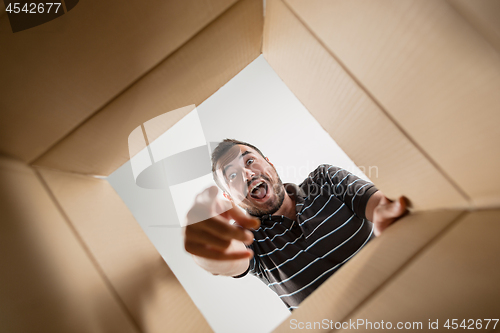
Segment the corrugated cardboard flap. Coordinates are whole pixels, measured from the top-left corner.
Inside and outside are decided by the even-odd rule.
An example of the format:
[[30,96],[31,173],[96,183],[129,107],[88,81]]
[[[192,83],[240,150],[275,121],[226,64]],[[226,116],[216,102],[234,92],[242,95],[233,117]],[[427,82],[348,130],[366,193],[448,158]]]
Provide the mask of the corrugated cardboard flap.
[[170,331],[197,332],[211,331],[208,324],[183,288],[138,224],[126,206],[107,181],[91,177],[41,169],[37,169],[55,199],[93,258],[139,326],[143,332],[162,332],[167,326]]
[[6,332],[32,332],[36,331],[57,332],[138,332],[138,327],[122,306],[97,270],[63,214],[47,193],[45,188],[33,170],[21,162],[0,156],[0,209],[2,213],[2,220],[0,224],[0,261],[3,268],[0,277],[0,297],[1,331]]
[[[202,1],[194,0],[153,2],[135,1],[106,0],[93,2],[80,1],[76,7],[57,19],[24,31],[12,33],[7,15],[0,17],[0,71],[2,75],[0,82],[1,99],[0,105],[0,152],[31,162],[67,135],[163,60],[181,47],[236,2],[236,0],[212,0]],[[124,119],[116,119],[115,127]]]
[[[372,322],[391,322],[395,328],[398,322],[422,323],[422,330],[429,330],[430,322],[438,321],[438,331],[447,330],[445,326],[446,320],[451,327],[454,320],[460,326],[465,319],[465,326],[486,330],[487,319],[496,319],[498,331],[498,315],[500,311],[500,302],[498,298],[500,294],[500,262],[499,258],[500,246],[498,239],[500,232],[500,210],[485,210],[470,213],[462,218],[445,234],[427,248],[388,284],[379,290],[370,300],[350,316],[351,320],[363,319]],[[488,330],[492,330],[495,320],[489,322]],[[378,331],[362,327],[363,331]]]
[[180,48],[102,109],[34,162],[35,165],[85,174],[102,175],[109,175],[130,158],[127,143],[128,136],[137,126],[163,113],[193,104],[198,105],[211,95],[259,55],[261,43],[263,22],[261,1],[245,0],[238,2]]
[[422,210],[449,207],[463,207],[468,205],[468,200],[428,157],[390,116],[377,100],[338,60],[316,37],[282,1],[270,1],[266,13],[263,53],[267,60],[288,86],[332,137],[352,159],[358,165],[367,169],[372,166],[377,167],[378,175],[372,176],[372,180],[389,198],[405,195],[412,200],[415,209]]
[[[408,216],[386,230],[382,236],[372,241],[313,293],[274,332],[288,332],[290,328],[300,322],[321,322],[325,319],[335,322],[341,322],[354,312],[385,284],[390,283],[391,278],[400,271],[416,256],[439,236],[447,231],[458,219],[464,213],[460,211],[444,210],[443,211],[423,212]],[[313,331],[329,332],[331,329],[317,329]]]

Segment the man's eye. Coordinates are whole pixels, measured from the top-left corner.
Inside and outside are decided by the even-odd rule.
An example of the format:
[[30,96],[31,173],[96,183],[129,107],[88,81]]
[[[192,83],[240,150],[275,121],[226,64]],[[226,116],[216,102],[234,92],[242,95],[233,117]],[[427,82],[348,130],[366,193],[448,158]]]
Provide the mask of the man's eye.
[[247,160],[246,164],[249,165],[253,163],[255,161],[251,158]]

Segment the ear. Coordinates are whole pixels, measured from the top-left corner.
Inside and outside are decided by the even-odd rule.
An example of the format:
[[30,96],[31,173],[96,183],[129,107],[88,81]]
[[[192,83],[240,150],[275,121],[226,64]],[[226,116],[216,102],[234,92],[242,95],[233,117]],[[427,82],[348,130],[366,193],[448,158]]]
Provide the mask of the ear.
[[274,167],[274,165],[269,161],[268,157],[265,157],[266,161],[271,165]]
[[233,201],[229,194],[228,194],[225,192],[223,192],[223,196],[227,199],[232,202]]

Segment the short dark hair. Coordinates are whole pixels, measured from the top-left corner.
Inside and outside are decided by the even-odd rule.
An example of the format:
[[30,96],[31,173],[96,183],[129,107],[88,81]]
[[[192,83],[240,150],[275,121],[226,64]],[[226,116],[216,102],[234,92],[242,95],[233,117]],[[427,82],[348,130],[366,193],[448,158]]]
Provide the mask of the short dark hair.
[[216,166],[220,158],[224,155],[233,147],[237,145],[244,145],[249,147],[253,149],[258,152],[261,156],[265,158],[264,154],[258,148],[253,145],[249,143],[233,139],[227,138],[220,142],[217,146],[212,153],[212,158],[211,156],[212,164],[212,173],[214,180],[221,190],[225,190],[217,175],[216,170]]

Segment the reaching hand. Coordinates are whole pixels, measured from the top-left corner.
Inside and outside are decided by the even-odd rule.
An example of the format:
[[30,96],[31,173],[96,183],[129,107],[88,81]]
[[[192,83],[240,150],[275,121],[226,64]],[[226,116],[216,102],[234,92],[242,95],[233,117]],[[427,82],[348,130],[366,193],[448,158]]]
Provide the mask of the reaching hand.
[[408,213],[407,206],[407,199],[404,197],[400,197],[397,201],[392,201],[383,196],[380,200],[378,204],[373,211],[373,218],[374,230],[375,236],[379,236],[387,227],[401,217]]
[[[185,238],[184,242],[186,251],[197,256],[210,259],[223,260],[234,260],[247,258],[251,258],[253,254],[251,250],[247,249],[243,246],[234,246],[233,240],[240,241],[247,245],[253,243],[253,235],[250,231],[244,229],[258,229],[261,221],[248,215],[245,212],[233,205],[229,210],[223,208],[230,208],[229,203],[217,198],[218,189],[215,185],[201,192],[197,197],[194,204],[187,215],[187,226],[185,230]],[[230,223],[231,218],[235,220],[235,224]]]

